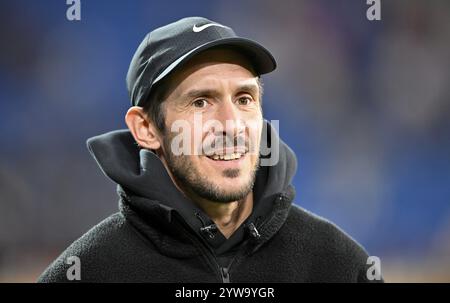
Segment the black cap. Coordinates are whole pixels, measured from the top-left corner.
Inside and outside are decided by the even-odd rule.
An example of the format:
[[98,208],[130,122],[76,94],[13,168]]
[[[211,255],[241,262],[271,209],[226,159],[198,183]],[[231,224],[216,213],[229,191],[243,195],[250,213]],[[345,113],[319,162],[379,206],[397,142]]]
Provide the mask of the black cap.
[[255,71],[259,75],[271,72],[276,68],[276,61],[269,51],[255,41],[237,36],[231,28],[202,17],[187,17],[154,30],[146,35],[133,56],[126,78],[127,86],[132,105],[141,105],[148,97],[153,86],[190,58],[202,51],[217,46],[232,46],[248,57]]

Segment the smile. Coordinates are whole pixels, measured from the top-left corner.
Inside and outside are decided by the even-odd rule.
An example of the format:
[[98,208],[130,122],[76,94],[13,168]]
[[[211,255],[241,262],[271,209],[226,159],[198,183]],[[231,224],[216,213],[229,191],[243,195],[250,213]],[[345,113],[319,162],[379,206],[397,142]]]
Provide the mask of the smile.
[[239,159],[243,156],[245,155],[245,153],[241,153],[237,152],[238,153],[224,154],[214,154],[206,157],[215,161],[227,161]]

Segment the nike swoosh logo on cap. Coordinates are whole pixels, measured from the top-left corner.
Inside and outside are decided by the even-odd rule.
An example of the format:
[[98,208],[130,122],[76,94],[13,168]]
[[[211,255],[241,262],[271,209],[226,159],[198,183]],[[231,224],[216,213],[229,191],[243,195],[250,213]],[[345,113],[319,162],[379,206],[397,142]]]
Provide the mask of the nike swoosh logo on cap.
[[194,25],[192,29],[195,32],[200,32],[207,28],[212,26],[216,26],[224,28],[228,28],[229,27],[216,23],[210,23],[197,27],[197,25]]

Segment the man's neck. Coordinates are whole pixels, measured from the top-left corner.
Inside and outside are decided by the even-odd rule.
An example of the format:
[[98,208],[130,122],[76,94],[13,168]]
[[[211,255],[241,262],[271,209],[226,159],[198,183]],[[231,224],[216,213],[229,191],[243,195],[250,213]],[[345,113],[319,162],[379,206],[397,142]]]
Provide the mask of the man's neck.
[[202,200],[195,200],[198,205],[214,222],[223,235],[228,239],[250,215],[252,211],[253,207],[253,192],[251,191],[246,197],[238,201],[230,202],[226,203],[214,202]]

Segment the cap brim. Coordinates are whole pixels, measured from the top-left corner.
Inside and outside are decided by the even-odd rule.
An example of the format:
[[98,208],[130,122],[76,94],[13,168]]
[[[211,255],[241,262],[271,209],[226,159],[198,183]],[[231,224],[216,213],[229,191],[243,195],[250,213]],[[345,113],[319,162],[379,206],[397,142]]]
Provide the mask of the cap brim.
[[272,55],[265,47],[254,41],[249,39],[237,37],[232,38],[227,38],[215,40],[196,47],[183,55],[173,62],[160,73],[155,79],[152,84],[156,83],[172,72],[172,71],[197,54],[208,49],[219,46],[230,46],[241,50],[250,60],[257,74],[260,75],[268,73],[276,69],[276,61]]

